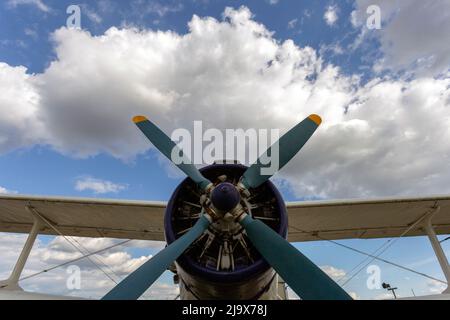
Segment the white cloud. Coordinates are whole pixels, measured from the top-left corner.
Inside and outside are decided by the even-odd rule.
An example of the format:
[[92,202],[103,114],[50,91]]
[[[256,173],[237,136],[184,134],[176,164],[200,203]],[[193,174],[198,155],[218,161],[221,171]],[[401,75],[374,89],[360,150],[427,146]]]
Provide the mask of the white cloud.
[[359,295],[355,292],[348,292],[348,293],[351,297],[353,300],[358,300],[360,299]]
[[325,64],[317,52],[309,47],[300,48],[291,40],[277,41],[265,26],[255,21],[247,7],[236,10],[226,8],[223,21],[194,16],[189,23],[189,32],[183,35],[172,32],[111,28],[102,36],[93,36],[85,31],[59,29],[53,36],[57,57],[42,74],[28,75],[25,68],[0,64],[0,85],[3,93],[0,99],[0,111],[7,116],[0,119],[0,153],[40,143],[48,145],[66,155],[86,157],[105,152],[121,159],[128,159],[149,150],[150,144],[129,120],[136,114],[146,114],[169,134],[176,128],[191,128],[193,120],[203,120],[204,127],[227,128],[280,128],[283,133],[312,112],[320,114],[325,122],[302,151],[278,176],[287,180],[296,196],[333,198],[442,193],[450,192],[450,148],[447,143],[450,139],[450,78],[419,77],[410,79],[375,78],[362,86],[357,76],[345,76],[333,64]]
[[106,180],[99,179],[87,176],[86,177],[82,177],[77,180],[75,184],[75,190],[80,191],[92,191],[96,194],[117,193],[126,189],[128,187],[123,184],[119,184]]
[[344,49],[338,44],[340,43],[331,43],[333,44],[325,45],[324,44],[320,46],[319,53],[322,55],[328,52],[329,52],[333,55],[341,55],[344,53]]
[[390,300],[394,299],[394,297],[392,293],[390,292],[385,292],[380,294],[379,294],[374,297],[375,300]]
[[[414,72],[419,75],[424,76],[448,75],[450,64],[450,22],[448,14],[450,10],[450,2],[446,0],[437,0],[430,3],[419,0],[402,1],[382,0],[356,0],[356,10],[351,14],[351,21],[356,27],[361,28],[361,35],[358,39],[358,44],[366,41],[373,43],[374,38],[379,40],[383,56],[377,63],[377,70],[391,70],[395,71]],[[378,5],[381,10],[382,28],[378,30],[367,30],[366,23],[367,16],[366,11],[370,5]]]
[[45,4],[42,0],[8,0],[7,5],[13,8],[14,8],[20,5],[32,5],[44,12],[49,12],[51,11],[50,7]]
[[17,191],[7,189],[1,186],[0,187],[0,194],[17,194]]
[[332,26],[334,26],[338,20],[339,16],[338,18],[339,8],[336,6],[338,5],[331,5],[327,7],[323,17],[327,25]]
[[346,276],[346,274],[345,270],[334,267],[332,266],[326,265],[324,266],[320,266],[321,269],[330,277],[335,279],[336,280]]
[[173,285],[165,283],[155,283],[147,292],[147,296],[143,298],[150,298],[155,297],[159,300],[173,300],[178,297],[180,291],[178,286]]
[[[27,291],[60,295],[99,299],[114,286],[114,282],[109,279],[93,264],[85,258],[72,264],[78,266],[81,270],[81,290],[68,290],[66,284],[69,275],[66,271],[68,266],[61,267],[20,282],[21,286]],[[118,282],[134,270],[151,256],[132,257],[128,251],[134,248],[155,248],[162,249],[163,245],[159,242],[141,241],[135,240],[124,245],[118,246],[90,257],[110,276]],[[28,276],[79,257],[82,255],[75,249],[62,237],[56,237],[46,244],[38,238],[32,250],[22,276]],[[6,279],[10,274],[26,239],[26,235],[0,233],[0,251],[2,255],[0,262],[0,279]],[[79,247],[86,253],[85,247],[90,253],[123,241],[123,240],[99,238],[79,238],[71,237],[72,241],[76,240]],[[146,293],[144,298],[159,299],[174,299],[178,291],[177,286],[157,281]]]
[[42,125],[37,115],[39,108],[39,96],[33,84],[34,78],[33,76],[26,74],[26,68],[22,67],[12,67],[4,63],[0,62],[0,88],[3,93],[0,97],[0,111],[2,115],[0,118],[0,152],[6,152],[17,148],[29,146],[43,141],[40,138],[44,136]]
[[447,287],[448,286],[443,283],[435,280],[430,280],[427,282],[427,286],[431,294],[441,294]]

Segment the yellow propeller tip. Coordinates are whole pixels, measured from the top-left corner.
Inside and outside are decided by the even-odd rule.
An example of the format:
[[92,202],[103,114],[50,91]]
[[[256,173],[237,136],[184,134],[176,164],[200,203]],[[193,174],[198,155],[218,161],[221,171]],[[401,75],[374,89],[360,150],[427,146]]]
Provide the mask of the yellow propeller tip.
[[147,120],[148,119],[144,116],[137,116],[133,117],[133,122],[136,123],[142,122]]
[[308,117],[310,119],[319,126],[322,122],[322,121],[321,117],[315,114],[313,114]]

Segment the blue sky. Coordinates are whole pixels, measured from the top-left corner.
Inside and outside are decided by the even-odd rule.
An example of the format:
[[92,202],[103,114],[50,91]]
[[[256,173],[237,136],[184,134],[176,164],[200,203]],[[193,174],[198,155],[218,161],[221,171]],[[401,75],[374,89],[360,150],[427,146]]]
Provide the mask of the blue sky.
[[[335,3],[331,1],[280,1],[276,4],[271,4],[267,1],[166,1],[157,5],[152,9],[145,11],[140,10],[139,1],[116,2],[111,1],[107,10],[102,9],[102,1],[88,1],[81,3],[85,13],[82,17],[82,27],[94,35],[100,35],[113,26],[118,26],[129,24],[143,28],[162,30],[172,30],[182,34],[187,32],[187,23],[194,14],[201,16],[209,16],[221,19],[225,6],[231,6],[237,8],[243,5],[247,6],[252,12],[257,20],[263,23],[267,28],[275,33],[278,40],[293,39],[298,46],[310,46],[318,50],[322,46],[340,42],[344,46],[352,42],[358,32],[352,28],[349,16],[354,9],[353,1],[339,1],[339,15],[348,18],[338,20],[335,27],[328,27],[323,17],[325,8]],[[42,72],[54,57],[53,45],[49,38],[50,33],[64,25],[68,16],[65,9],[74,2],[62,0],[63,1],[46,1],[49,12],[41,10],[35,5],[17,5],[9,9],[4,9],[9,5],[4,5],[0,15],[1,38],[3,43],[0,58],[12,65],[22,65],[27,66],[30,72]],[[337,57],[328,51],[325,61],[338,64],[347,73],[364,72],[364,67],[369,67],[369,64],[363,64],[361,52],[355,52],[344,57]],[[374,48],[375,44],[363,49],[367,53]],[[93,18],[86,12],[95,13],[98,18]]]
[[[352,107],[352,102],[375,99],[377,90],[395,91],[400,86],[402,93],[432,86],[438,96],[441,89],[448,97],[448,68],[430,60],[432,72],[418,67],[420,59],[432,53],[420,51],[407,57],[399,52],[404,47],[386,46],[391,37],[410,25],[401,14],[397,16],[398,25],[394,31],[391,20],[383,20],[383,30],[364,31],[364,24],[351,19],[365,14],[365,1],[210,1],[206,0],[170,1],[87,1],[80,3],[82,28],[90,42],[95,42],[111,28],[162,31],[180,35],[192,33],[188,25],[194,15],[214,18],[223,26],[231,17],[223,18],[226,6],[239,10],[244,5],[252,14],[250,21],[256,21],[273,34],[263,36],[275,40],[278,47],[290,39],[299,48],[311,47],[321,62],[312,62],[314,66],[321,65],[319,69],[311,73],[310,77],[330,77],[333,81],[325,93],[312,85],[311,92],[315,91],[342,105],[342,110]],[[150,200],[167,200],[182,178],[152,151],[141,145],[135,149],[123,151],[117,149],[138,137],[118,142],[102,138],[92,143],[68,132],[66,137],[58,138],[59,126],[54,129],[43,118],[50,113],[44,113],[37,118],[43,122],[44,131],[51,129],[39,139],[25,138],[16,143],[12,135],[18,135],[16,126],[9,137],[10,123],[0,123],[0,139],[4,133],[10,144],[0,145],[0,187],[12,193]],[[332,123],[320,140],[330,137],[328,147],[348,142],[349,148],[341,152],[348,156],[355,150],[366,150],[366,144],[372,144],[374,149],[367,151],[368,157],[357,159],[353,164],[338,151],[319,153],[319,143],[311,147],[311,158],[305,158],[305,169],[291,181],[290,174],[300,162],[300,158],[276,178],[289,182],[279,184],[286,201],[301,200],[305,198],[353,198],[408,194],[417,195],[450,192],[445,183],[448,171],[448,164],[430,162],[435,155],[449,154],[447,149],[413,150],[405,142],[402,148],[390,149],[400,160],[387,160],[381,156],[388,152],[377,144],[387,135],[395,146],[396,133],[390,133],[382,126],[378,111],[368,106],[351,119],[345,117],[346,112],[340,112],[339,120],[332,119],[335,112],[326,106],[320,106]],[[61,101],[54,96],[60,89],[50,85],[54,75],[62,69],[51,69],[59,64],[68,67],[67,75],[77,71],[65,46],[75,33],[63,33],[55,39],[54,32],[65,27],[67,16],[66,9],[73,1],[34,0],[30,1],[11,0],[0,4],[0,62],[7,64],[9,68],[22,66],[27,69],[22,75],[32,77],[32,86],[43,101]],[[442,279],[444,279],[436,260],[430,260],[433,255],[431,247],[425,238],[408,238],[397,241],[382,257]],[[321,266],[330,266],[348,272],[365,257],[326,242],[296,244],[303,252]],[[411,288],[418,294],[429,294],[434,287],[427,279],[381,263],[383,280],[399,287],[399,293],[404,296],[411,296]],[[363,298],[374,298],[383,294],[383,290],[368,290],[365,284],[367,277],[364,269],[345,288]],[[302,183],[311,183],[313,171],[308,171],[317,155],[327,174],[321,177],[322,183],[301,190]],[[273,127],[285,122],[287,127],[292,125],[289,115],[290,102],[279,102],[287,107],[273,106],[276,122],[267,124]],[[160,116],[163,128],[175,128],[174,124],[185,124],[202,112],[189,115],[189,110],[184,110],[187,122],[183,122],[183,110],[172,121],[171,114]],[[370,253],[388,240],[348,240],[341,242]],[[420,159],[420,168],[405,169],[406,179],[394,175],[411,156],[410,152]],[[357,142],[346,136],[340,140],[330,140],[349,129],[366,130],[356,119],[365,122],[372,130],[370,136],[364,131],[353,133]],[[87,180],[107,184],[106,189],[80,186],[79,182]],[[80,47],[80,51],[72,54],[84,59],[93,53],[91,47]],[[154,254],[155,250],[127,249],[133,258],[145,254]],[[384,4],[382,12],[408,11],[408,7],[400,4],[398,8]],[[109,92],[99,90],[97,104],[108,100]],[[336,182],[336,191],[331,177],[340,178],[340,171],[352,180]],[[325,13],[331,9],[337,20],[327,21]],[[381,101],[397,101],[386,93],[381,93]],[[447,54],[448,46],[435,49],[436,54]],[[392,181],[376,181],[379,176],[394,176]],[[46,237],[41,240],[42,247],[51,243],[53,238]],[[415,128],[416,119],[404,123],[405,127]],[[328,75],[326,66],[333,66],[335,75]],[[417,101],[405,95],[400,101]],[[164,275],[163,282],[170,283],[170,275]],[[442,178],[435,177],[441,170],[446,171]],[[129,122],[122,111],[120,121]],[[449,241],[443,244],[445,250],[450,251]],[[88,79],[96,89],[96,78]],[[425,182],[425,177],[433,177],[432,183]],[[211,120],[211,113],[206,112],[206,121]],[[436,135],[445,138],[438,127]],[[354,172],[364,172],[360,178]],[[305,50],[302,55],[313,55]],[[359,39],[363,39],[362,44],[356,45]],[[344,168],[340,162],[349,163]],[[309,195],[303,190],[313,190]],[[448,100],[441,107],[448,106]]]

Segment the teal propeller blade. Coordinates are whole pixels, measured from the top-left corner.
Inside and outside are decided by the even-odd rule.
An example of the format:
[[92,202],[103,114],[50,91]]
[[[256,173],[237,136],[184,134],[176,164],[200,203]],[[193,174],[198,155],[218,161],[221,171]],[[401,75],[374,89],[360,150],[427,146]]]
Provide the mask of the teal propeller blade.
[[240,222],[244,227],[249,238],[258,251],[283,279],[294,291],[298,296],[305,300],[351,300],[351,298],[344,290],[317,266],[301,253],[287,241],[265,224],[246,215]]
[[207,229],[210,223],[209,219],[203,215],[189,231],[149,260],[128,276],[103,297],[102,300],[136,300],[149,288],[172,263]]
[[185,160],[179,164],[173,163],[179,168],[196,183],[201,189],[205,190],[211,183],[208,179],[206,179],[184,154],[182,150],[162,131],[154,124],[145,117],[143,116],[135,116],[133,121],[137,126],[159,151],[163,154],[170,160],[173,162],[172,153],[179,155],[179,157]]
[[263,175],[260,170],[268,165],[261,163],[261,157],[267,157],[269,154],[273,160],[273,152],[279,152],[279,160],[278,171],[283,167],[294,157],[310,138],[321,123],[321,118],[317,115],[312,114],[282,136],[277,143],[278,143],[278,151],[273,144],[253,165],[252,165],[247,169],[242,178],[241,183],[247,188],[253,188],[257,187],[269,179],[273,175]]

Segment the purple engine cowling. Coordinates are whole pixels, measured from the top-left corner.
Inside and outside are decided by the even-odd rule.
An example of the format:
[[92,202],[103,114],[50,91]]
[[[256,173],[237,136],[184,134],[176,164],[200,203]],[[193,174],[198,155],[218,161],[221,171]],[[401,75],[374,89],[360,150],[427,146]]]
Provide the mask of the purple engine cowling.
[[[276,295],[275,273],[251,244],[242,227],[236,222],[219,221],[212,224],[204,234],[198,239],[175,261],[177,276],[180,282],[180,294],[182,299],[267,299]],[[200,203],[201,192],[190,178],[186,178],[177,188],[170,199],[166,211],[164,224],[166,241],[170,244],[182,235],[194,225],[202,211]],[[240,199],[241,204],[253,218],[259,219],[268,225],[286,239],[288,225],[286,207],[280,194],[272,182],[268,181],[257,188],[249,190],[251,196]],[[215,184],[222,183],[236,185],[247,167],[237,164],[214,164],[200,169],[204,176]],[[223,192],[228,192],[225,187]]]

